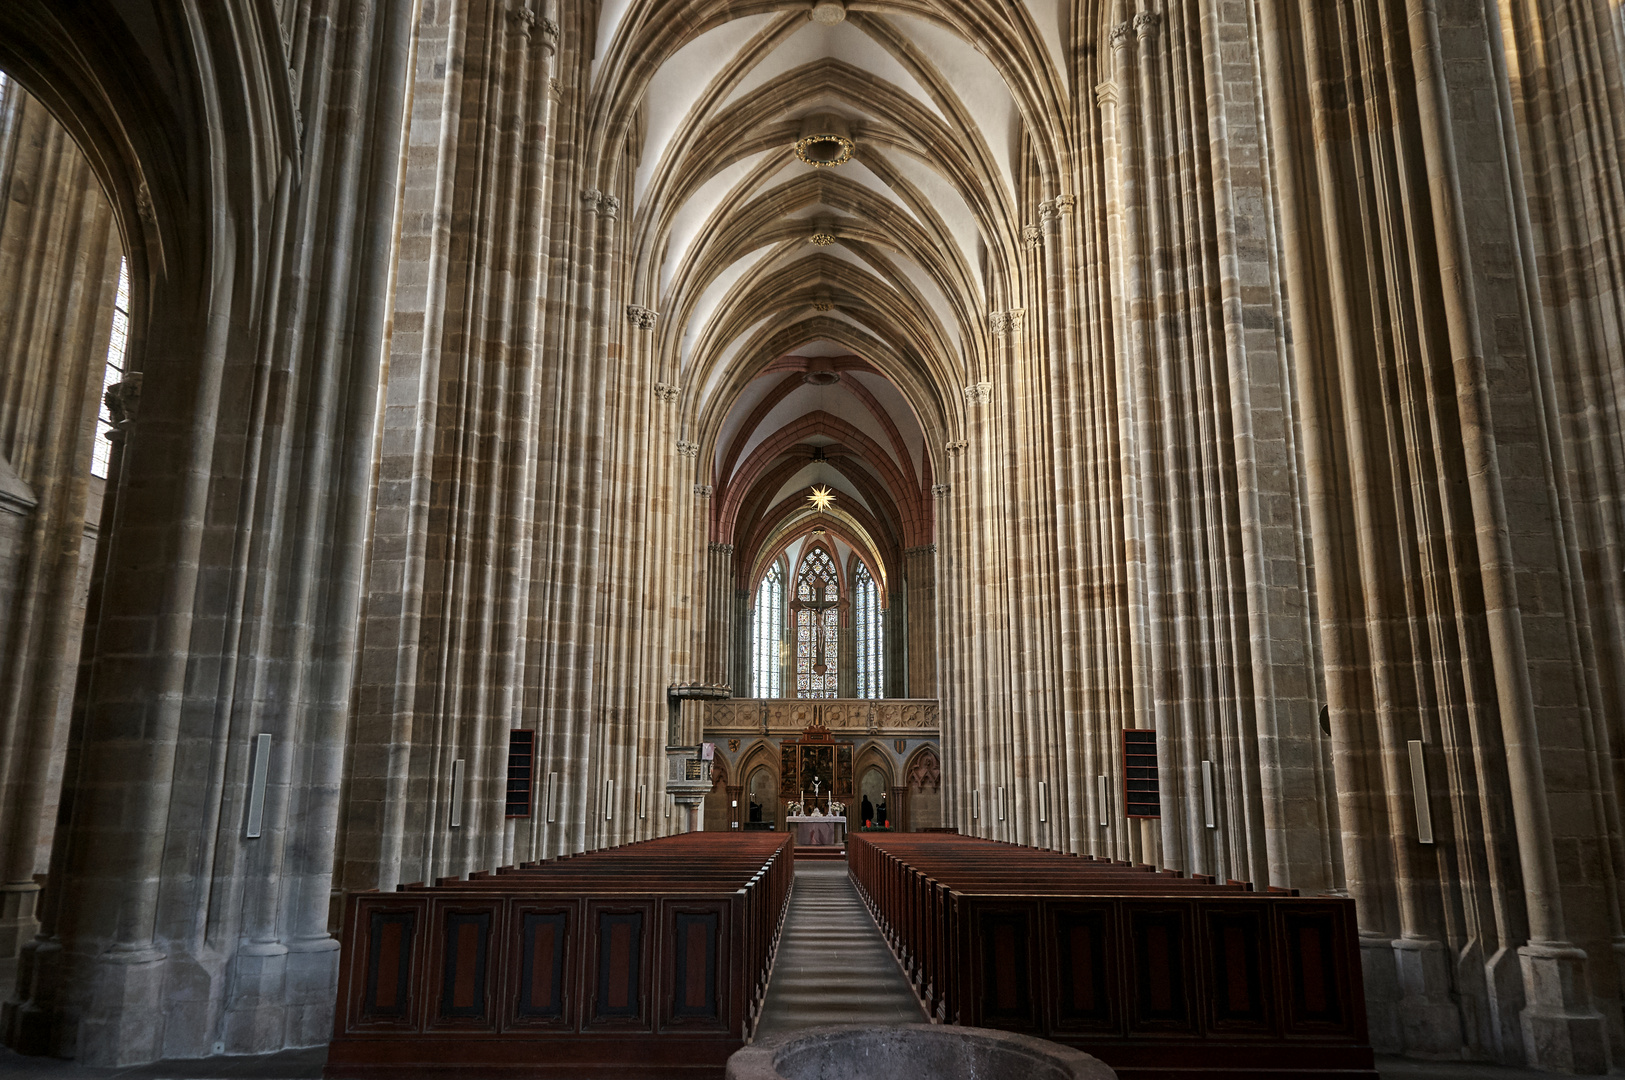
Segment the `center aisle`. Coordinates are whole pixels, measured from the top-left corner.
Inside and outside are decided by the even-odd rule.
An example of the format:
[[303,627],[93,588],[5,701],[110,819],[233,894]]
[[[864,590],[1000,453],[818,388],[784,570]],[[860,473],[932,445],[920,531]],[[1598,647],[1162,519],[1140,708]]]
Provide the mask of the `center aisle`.
[[926,1015],[850,881],[844,861],[839,863],[797,863],[791,902],[756,1035],[757,1040],[792,1030],[828,1024],[864,1024],[879,1025],[927,1022]]

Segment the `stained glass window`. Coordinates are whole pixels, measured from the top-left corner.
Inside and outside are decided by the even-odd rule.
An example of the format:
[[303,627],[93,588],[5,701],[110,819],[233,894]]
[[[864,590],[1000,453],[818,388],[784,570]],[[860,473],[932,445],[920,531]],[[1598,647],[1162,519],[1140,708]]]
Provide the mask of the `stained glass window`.
[[880,698],[884,696],[884,645],[883,612],[880,606],[878,586],[865,565],[859,562],[853,577],[853,614],[856,649],[856,691],[859,698]]
[[837,696],[840,581],[833,560],[825,547],[813,546],[802,560],[796,583],[796,601],[792,605],[796,629],[796,689],[798,698],[832,698]]
[[103,381],[103,399],[98,417],[91,470],[94,476],[106,479],[110,464],[111,444],[107,437],[112,430],[112,418],[105,401],[106,391],[123,380],[125,371],[123,367],[129,329],[130,285],[126,259],[121,258],[121,262]]
[[776,562],[764,577],[757,593],[752,642],[752,692],[755,697],[780,697],[783,693],[780,647],[784,637],[785,605],[784,587],[785,573],[782,562]]

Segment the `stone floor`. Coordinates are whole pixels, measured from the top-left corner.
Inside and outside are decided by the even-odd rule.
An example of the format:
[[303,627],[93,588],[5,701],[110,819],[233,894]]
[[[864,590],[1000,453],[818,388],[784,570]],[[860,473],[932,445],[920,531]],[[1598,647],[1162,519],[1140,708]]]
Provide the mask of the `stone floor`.
[[[757,1034],[760,1038],[799,1028],[838,1023],[917,1023],[926,1019],[918,1001],[851,884],[843,863],[799,864],[791,904]],[[257,1057],[231,1057],[169,1062],[119,1069],[86,1069],[66,1060],[20,1057],[0,1047],[0,1076],[49,1080],[319,1080],[326,1055],[325,1047]],[[1377,1061],[1382,1080],[1518,1080],[1550,1074],[1490,1065],[1417,1061],[1385,1056]]]

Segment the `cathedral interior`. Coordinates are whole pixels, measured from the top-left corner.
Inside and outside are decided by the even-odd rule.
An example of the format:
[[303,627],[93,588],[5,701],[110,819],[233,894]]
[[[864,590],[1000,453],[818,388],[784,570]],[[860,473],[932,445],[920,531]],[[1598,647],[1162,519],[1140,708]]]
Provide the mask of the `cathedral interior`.
[[[106,1067],[326,1046],[340,1023],[354,897],[601,857],[707,832],[752,853],[820,814],[882,847],[951,834],[1012,845],[1012,867],[1062,854],[1350,910],[1367,1042],[1380,1054],[1591,1075],[1625,1067],[1625,5],[1619,0],[5,0],[0,21],[0,1036],[14,1052]],[[885,897],[859,890],[887,934]]]

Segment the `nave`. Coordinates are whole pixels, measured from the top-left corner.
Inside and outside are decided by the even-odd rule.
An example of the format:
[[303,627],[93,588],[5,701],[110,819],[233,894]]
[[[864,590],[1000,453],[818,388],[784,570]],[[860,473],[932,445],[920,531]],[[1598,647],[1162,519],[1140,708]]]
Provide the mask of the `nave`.
[[[479,909],[455,929],[478,938],[509,876],[576,880],[644,871],[638,846],[704,834],[903,840],[931,829],[1020,851],[1023,873],[1141,888],[1144,876],[1352,907],[1370,1042],[1379,1053],[1604,1075],[1625,1058],[1625,156],[1625,3],[1599,0],[0,0],[0,1042],[21,1053],[113,1069],[324,1047],[353,1003],[340,988],[346,954],[371,942],[345,918],[356,897],[387,898],[394,945],[448,896]],[[930,1007],[955,999],[911,922],[860,886]],[[753,922],[725,1034],[765,1003],[766,940]],[[717,855],[704,904],[763,912],[740,861]],[[655,1015],[629,1016],[633,968],[624,964],[606,1025],[670,1051]],[[453,968],[452,1009],[475,1009],[475,972]],[[559,1025],[551,996],[523,1024]],[[1020,885],[955,866],[976,887]]]

